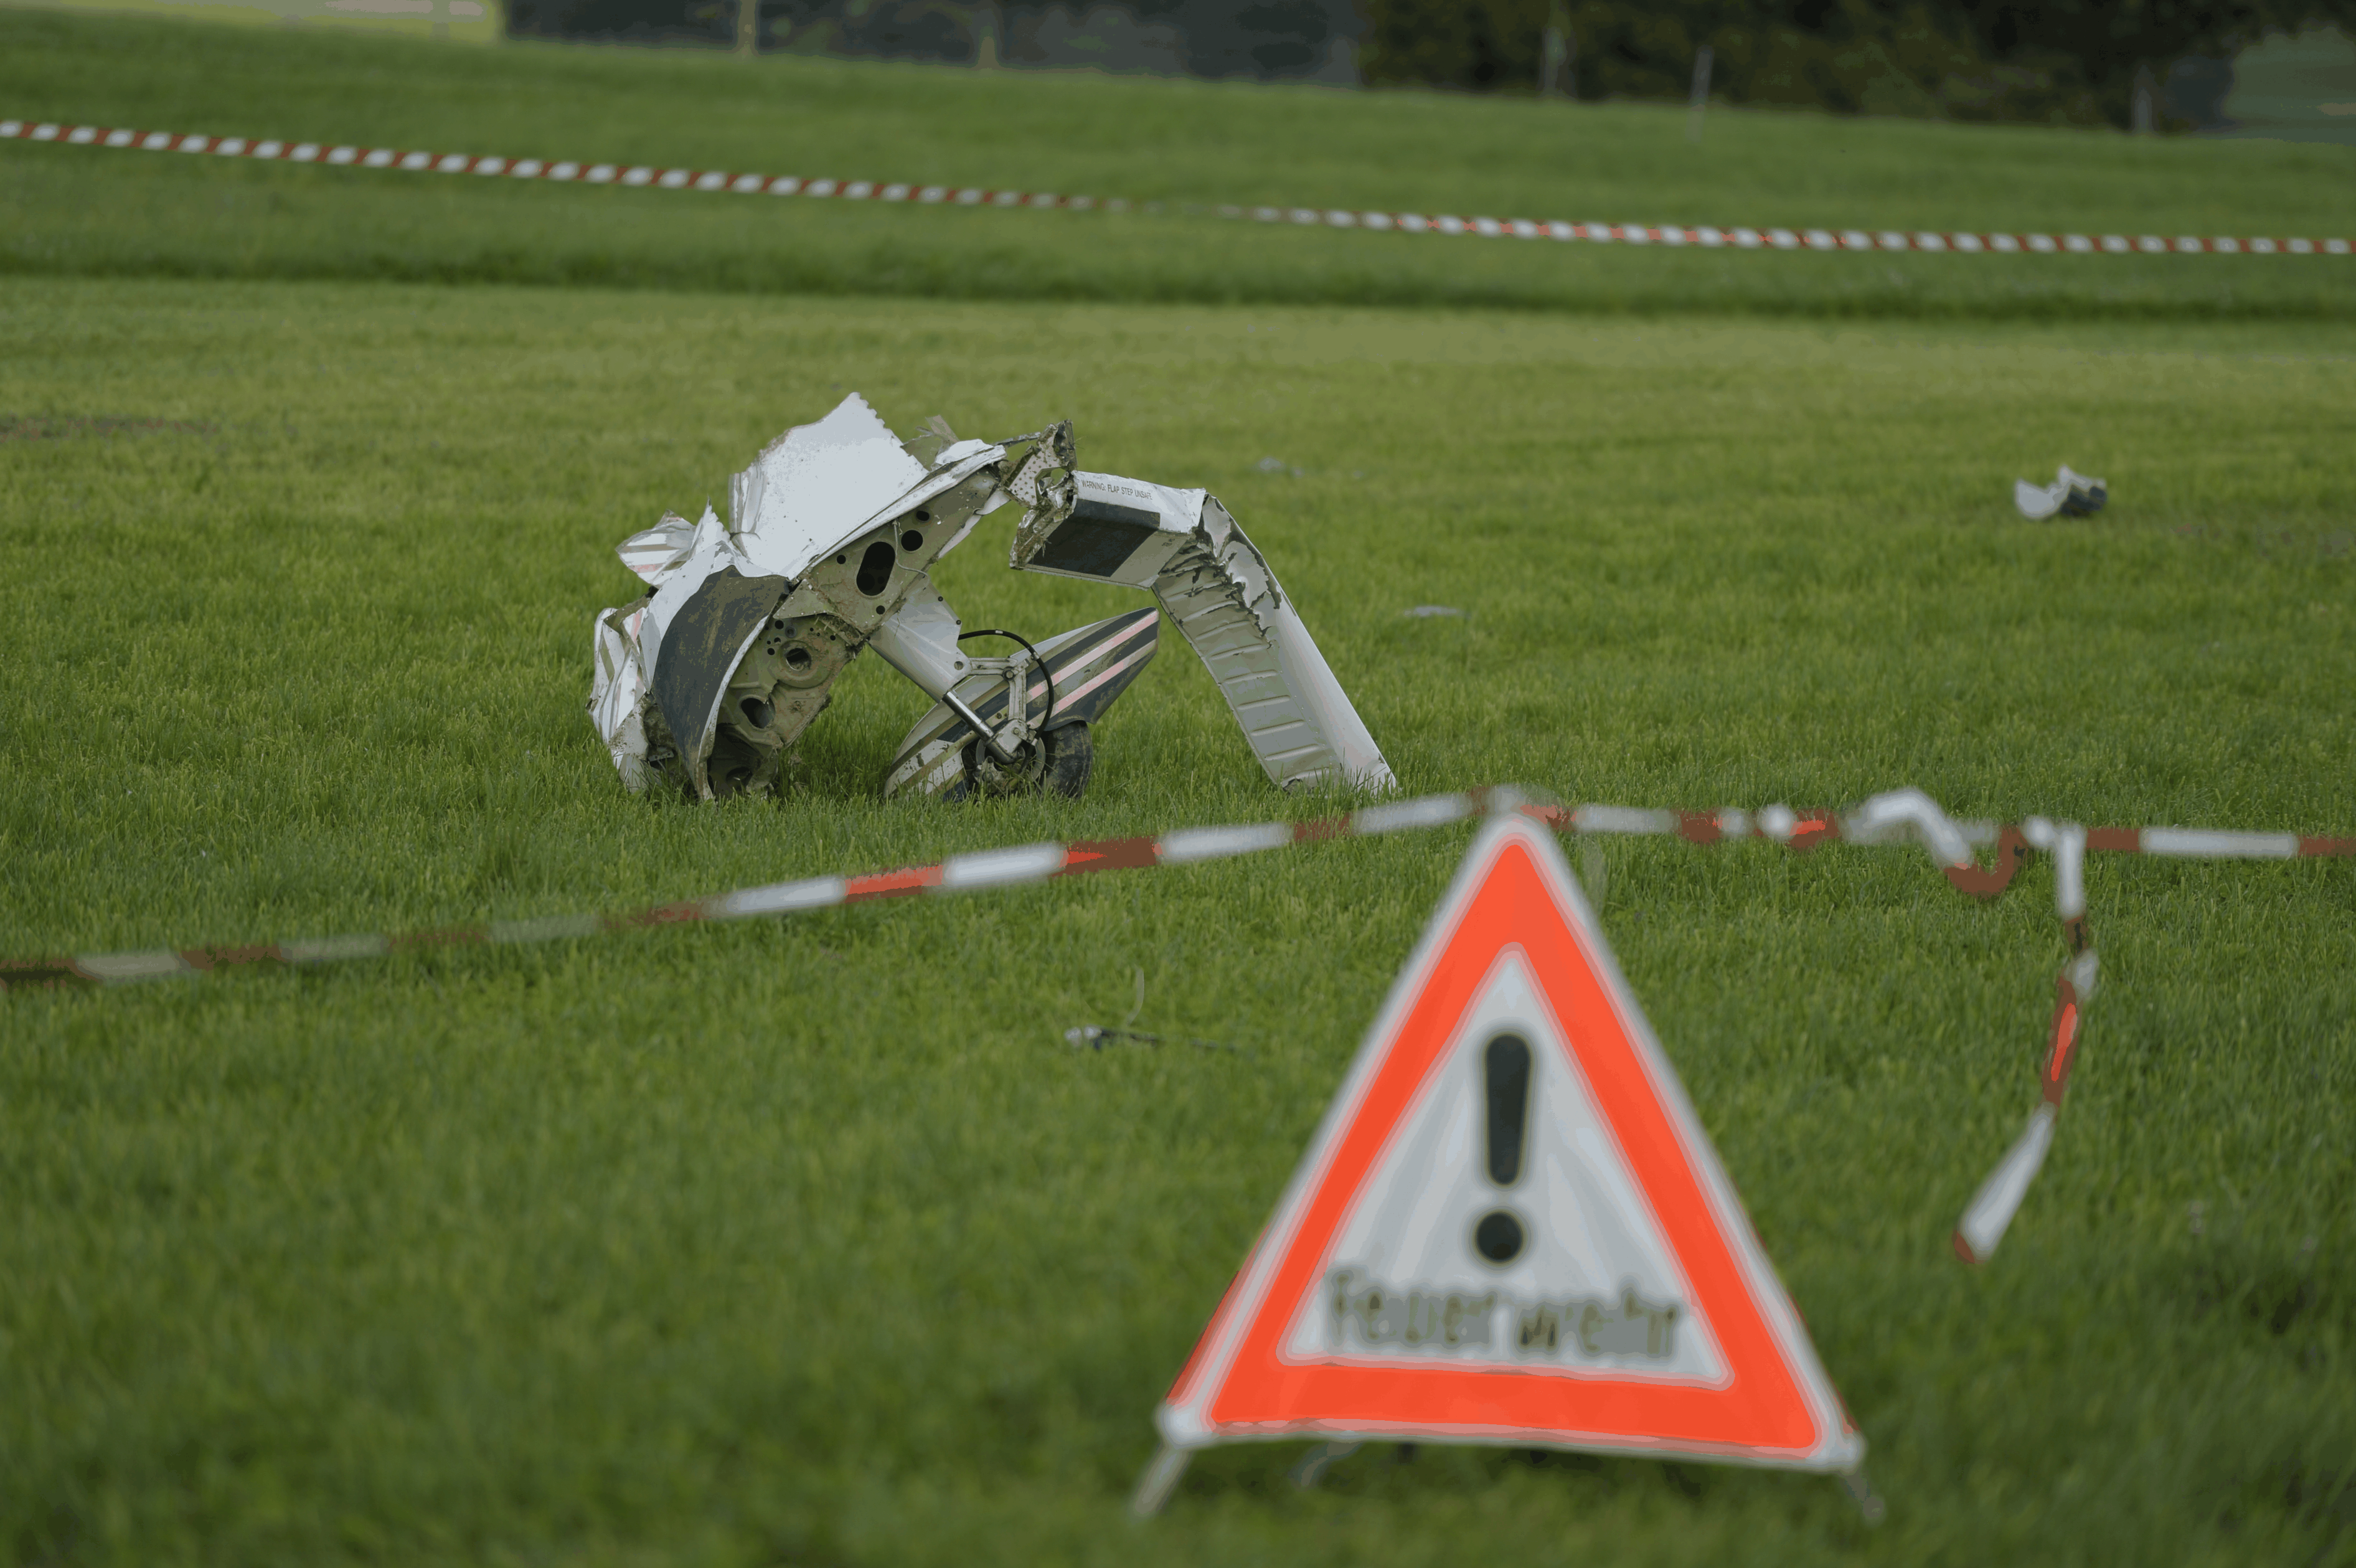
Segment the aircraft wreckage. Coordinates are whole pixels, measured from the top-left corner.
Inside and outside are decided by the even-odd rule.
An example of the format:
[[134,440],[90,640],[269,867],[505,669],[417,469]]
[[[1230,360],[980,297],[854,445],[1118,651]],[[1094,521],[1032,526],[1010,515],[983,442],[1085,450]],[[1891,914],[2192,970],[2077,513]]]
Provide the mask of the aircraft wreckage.
[[[905,442],[854,392],[820,421],[789,429],[731,481],[728,525],[708,508],[694,524],[673,513],[619,545],[620,559],[648,585],[646,596],[595,617],[590,715],[627,787],[641,791],[658,776],[704,800],[767,791],[789,746],[828,704],[833,682],[867,646],[936,702],[900,746],[883,789],[952,799],[1044,790],[1078,797],[1092,769],[1091,729],[1158,649],[1160,615],[1147,607],[1033,642],[1001,629],[967,631],[926,574],[989,513],[1013,500],[1024,508],[1011,547],[1012,568],[1149,590],[1206,665],[1269,779],[1281,788],[1334,782],[1386,789],[1394,782],[1385,760],[1262,556],[1217,499],[1205,492],[1078,469],[1070,423],[996,443],[958,438],[939,417]],[[966,651],[983,638],[1017,645],[1003,657]]]

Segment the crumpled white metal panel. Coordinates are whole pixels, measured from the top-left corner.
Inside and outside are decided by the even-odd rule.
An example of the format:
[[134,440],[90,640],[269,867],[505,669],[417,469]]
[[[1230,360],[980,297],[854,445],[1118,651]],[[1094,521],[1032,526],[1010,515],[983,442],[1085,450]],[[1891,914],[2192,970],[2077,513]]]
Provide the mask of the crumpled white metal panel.
[[652,776],[647,725],[654,671],[659,660],[663,631],[678,610],[711,575],[731,565],[745,575],[757,575],[709,507],[692,532],[675,513],[624,542],[617,552],[626,564],[655,585],[649,601],[599,612],[593,628],[593,691],[586,709],[627,789],[642,792]]
[[1099,500],[1157,512],[1161,529],[1177,532],[1188,532],[1200,524],[1207,492],[1201,489],[1174,488],[1125,477],[1078,469],[1074,475],[1076,497],[1082,500]]
[[738,545],[757,573],[796,578],[821,553],[927,478],[926,470],[860,395],[853,392],[820,422],[790,428],[731,482],[731,516]]
[[641,657],[649,683],[659,662],[661,639],[672,618],[708,578],[731,566],[746,577],[766,575],[739,552],[724,532],[709,538],[700,532],[696,548],[685,564],[673,570],[655,592],[646,612],[640,636]]
[[632,535],[618,546],[616,552],[626,566],[652,586],[658,586],[688,560],[696,544],[697,526],[675,513],[666,513],[654,527]]
[[643,606],[632,611],[616,607],[600,612],[594,620],[593,691],[587,706],[594,728],[606,746],[624,783],[634,793],[644,792],[650,777],[642,708],[648,690],[638,639],[645,614]]
[[2058,515],[2086,516],[2102,510],[2107,499],[2106,481],[2076,473],[2064,464],[2058,468],[2055,481],[2051,486],[2037,486],[2026,480],[2016,480],[2015,496],[2017,510],[2027,519],[2040,521]]

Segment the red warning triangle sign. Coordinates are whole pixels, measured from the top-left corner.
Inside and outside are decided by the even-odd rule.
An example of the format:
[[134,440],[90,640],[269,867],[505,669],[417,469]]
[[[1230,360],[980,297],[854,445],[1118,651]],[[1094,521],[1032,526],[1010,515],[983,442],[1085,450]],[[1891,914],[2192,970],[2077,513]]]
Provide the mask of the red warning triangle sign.
[[1279,1207],[1158,1414],[1163,1437],[1176,1448],[1305,1435],[1533,1445],[1700,1457],[1820,1470],[1852,1469],[1864,1450],[1667,1059],[1622,976],[1552,833],[1517,813],[1504,813],[1481,833],[1390,995]]

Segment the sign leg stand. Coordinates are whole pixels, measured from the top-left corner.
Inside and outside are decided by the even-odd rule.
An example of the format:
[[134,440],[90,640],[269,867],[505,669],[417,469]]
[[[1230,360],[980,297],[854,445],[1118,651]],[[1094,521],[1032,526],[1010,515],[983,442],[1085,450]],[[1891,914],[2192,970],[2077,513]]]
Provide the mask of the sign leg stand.
[[1841,1477],[1844,1487],[1856,1504],[1865,1522],[1869,1526],[1879,1525],[1886,1516],[1886,1506],[1883,1499],[1875,1493],[1864,1470],[1859,1468],[1848,1472]]
[[1360,1442],[1323,1442],[1311,1448],[1289,1473],[1295,1487],[1304,1490],[1315,1488],[1323,1476],[1333,1464],[1353,1455],[1363,1445]]
[[1151,1518],[1161,1511],[1190,1462],[1192,1451],[1164,1443],[1141,1475],[1130,1504],[1132,1516],[1141,1519]]

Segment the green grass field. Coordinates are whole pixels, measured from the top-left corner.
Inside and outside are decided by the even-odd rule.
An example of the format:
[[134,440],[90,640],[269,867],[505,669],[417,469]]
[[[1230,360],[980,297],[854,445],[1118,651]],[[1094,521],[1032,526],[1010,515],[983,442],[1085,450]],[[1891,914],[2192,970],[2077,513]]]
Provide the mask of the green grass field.
[[[2173,139],[1725,111],[1694,146],[1681,110],[947,69],[531,46],[498,49],[0,10],[0,115],[255,136],[308,137],[433,149],[1089,193],[1184,204],[1340,205],[1572,220],[2356,237],[2356,147]],[[1751,254],[1268,228],[1184,214],[986,212],[408,176],[14,144],[0,159],[0,274],[380,279],[1022,299],[1482,306],[1895,317],[2349,319],[2356,306],[2356,263],[2348,258]]]
[[[1946,1233],[1988,1163],[2019,1131],[2062,946],[2035,865],[1992,907],[1959,897],[1916,851],[1574,843],[1601,920],[1870,1446],[1877,1530],[1821,1478],[1427,1447],[1412,1465],[1371,1450],[1296,1491],[1297,1444],[1197,1460],[1166,1515],[1142,1527],[1121,1505],[1154,1444],[1149,1418],[1272,1204],[1466,841],[1462,829],[1269,857],[730,925],[0,1003],[0,1557],[21,1563],[2356,1563],[2356,866],[2095,859],[2091,918],[2105,961],[2052,1160],[2000,1252],[1977,1272]],[[1172,638],[1100,735],[1085,800],[969,809],[877,798],[890,752],[923,699],[873,660],[810,731],[783,799],[715,807],[624,794],[582,714],[590,613],[630,596],[610,551],[664,509],[723,495],[758,445],[858,389],[895,424],[1001,434],[1076,420],[1089,466],[1211,488],[1265,548],[1409,791],[1512,781],[1635,805],[1832,804],[1913,782],[1960,813],[2356,832],[2356,337],[2339,301],[2221,319],[2210,287],[2155,273],[2158,303],[2117,320],[2036,314],[1963,292],[1915,315],[1836,320],[1837,284],[1793,271],[1797,305],[1715,295],[1718,312],[1356,307],[1269,302],[1350,237],[1141,223],[1237,246],[1240,303],[1058,300],[1010,284],[994,300],[736,287],[430,285],[333,262],[339,224],[404,226],[417,254],[466,252],[488,190],[405,202],[395,185],[241,185],[249,172],[0,145],[13,276],[0,288],[0,575],[13,610],[0,688],[0,956],[286,939],[629,907],[802,875],[926,861],[944,852],[1332,810],[1267,787],[1205,673]],[[347,40],[220,34],[303,70],[257,85],[200,29],[106,84],[110,23],[0,13],[0,54],[36,113],[463,143],[399,128],[413,82]],[[2178,209],[2228,231],[2265,205],[2233,168],[2271,167],[2328,219],[2346,193],[2264,160],[2335,152],[1760,121],[1762,134],[1849,138],[1883,172],[1815,199],[1896,203],[1928,147],[2031,148],[2008,176],[2042,209],[2125,159],[2172,165]],[[986,524],[939,575],[969,623],[1048,632],[1130,607],[1135,596],[1003,568],[1006,523]],[[777,205],[828,255],[884,244],[881,219],[975,263],[1002,242],[986,215],[853,212]],[[733,61],[454,48],[448,70],[734,82]],[[1057,100],[1382,117],[1380,100],[1051,81]],[[207,236],[171,219],[241,191],[311,215],[253,239],[250,265],[198,266]],[[74,155],[149,206],[114,215],[113,258],[47,182]],[[2015,477],[2104,475],[2113,501],[2087,521],[2024,523]],[[771,81],[830,84],[873,111],[912,72],[763,61]],[[1061,1038],[1120,1021],[1240,1049],[1076,1053]],[[550,139],[694,140],[636,103]],[[524,146],[510,93],[456,94],[487,142]],[[1470,134],[1537,106],[1395,101]],[[649,244],[688,199],[649,197],[616,244]]]

